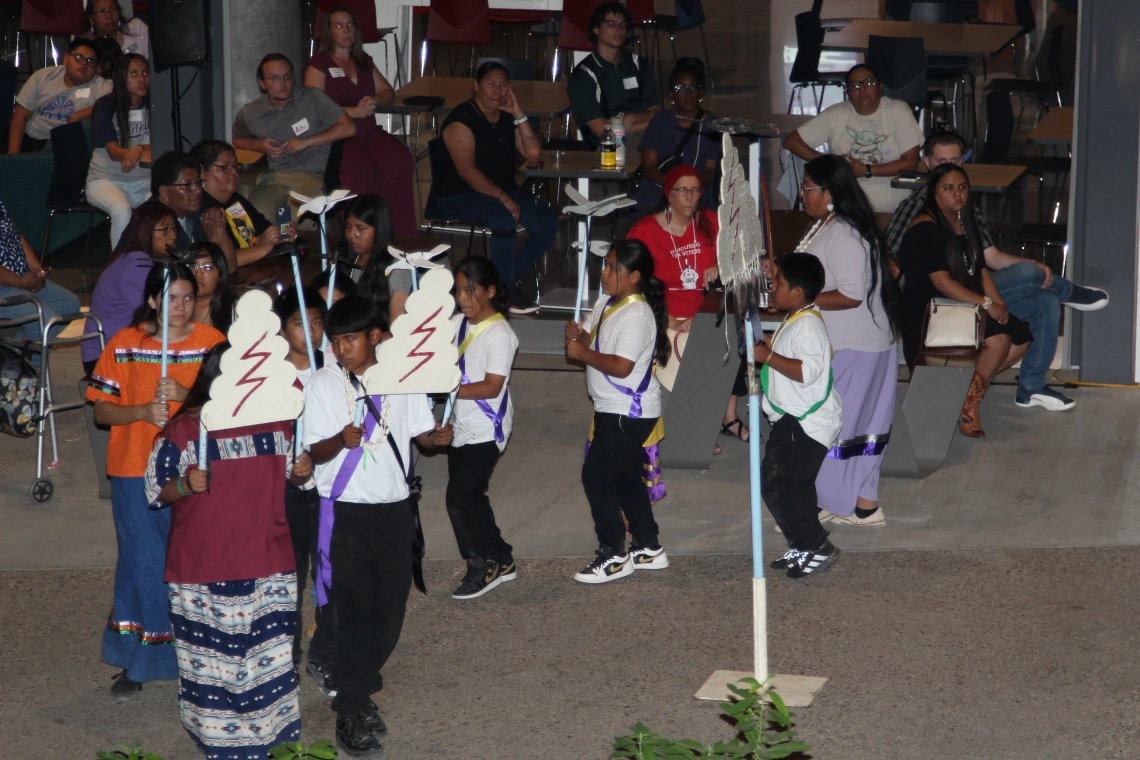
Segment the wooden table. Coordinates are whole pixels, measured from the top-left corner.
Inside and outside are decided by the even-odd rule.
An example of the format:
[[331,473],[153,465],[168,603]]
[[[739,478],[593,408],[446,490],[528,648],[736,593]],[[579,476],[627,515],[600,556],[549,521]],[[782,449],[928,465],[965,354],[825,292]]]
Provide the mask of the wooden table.
[[[585,198],[590,199],[590,181],[622,181],[634,179],[640,171],[640,153],[636,150],[627,151],[626,163],[619,169],[605,169],[600,166],[600,157],[598,151],[543,151],[540,157],[541,168],[529,168],[529,164],[524,164],[519,171],[519,175],[525,178],[546,178],[558,180],[572,179],[576,181],[577,189]],[[578,272],[584,271],[582,257],[590,256],[585,217],[579,215],[577,223],[577,246],[579,258]],[[542,308],[574,311],[575,293],[568,304],[552,303],[549,297]],[[582,311],[589,311],[590,297],[588,268],[585,285],[582,289]],[[562,195],[560,188],[557,198]]]
[[[243,168],[253,165],[263,158],[265,154],[257,151],[242,149],[235,149],[237,161]],[[151,147],[149,146],[144,149],[138,165],[144,168],[150,168],[153,164],[153,159]]]
[[[972,191],[980,193],[993,194],[1005,194],[1013,183],[1019,179],[1025,171],[1023,166],[968,164],[963,166],[969,179]],[[904,180],[896,176],[891,183],[892,187],[898,189],[911,189],[924,185],[927,177],[922,177],[912,180]]]
[[[410,113],[430,111],[434,113],[446,114],[473,96],[473,79],[457,77],[419,77],[396,91],[394,104],[376,109],[383,113]],[[553,118],[564,113],[570,108],[565,84],[556,82],[513,80],[510,87],[528,117]],[[403,101],[408,97],[443,97],[443,105],[432,109],[425,106],[407,106]]]
[[843,29],[827,33],[822,44],[822,50],[857,52],[866,52],[870,36],[903,37],[922,37],[927,56],[945,56],[965,58],[985,58],[993,55],[1022,33],[1022,28],[1016,25],[996,24],[952,24],[888,21],[864,18],[854,20]]
[[1029,135],[1027,139],[1029,144],[1044,145],[1068,145],[1072,142],[1075,113],[1073,107],[1057,107],[1049,110]]

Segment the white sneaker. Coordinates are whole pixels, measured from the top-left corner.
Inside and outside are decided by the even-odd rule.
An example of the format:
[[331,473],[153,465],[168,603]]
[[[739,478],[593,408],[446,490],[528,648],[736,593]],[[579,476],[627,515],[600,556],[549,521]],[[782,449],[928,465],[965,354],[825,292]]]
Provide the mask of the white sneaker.
[[[846,516],[835,515],[825,511],[821,512],[821,523],[829,523],[855,526],[880,528],[885,526],[886,520],[882,507],[879,507],[873,514],[865,518],[861,518],[854,514]],[[824,519],[823,515],[828,515],[829,519]]]
[[589,584],[601,584],[631,575],[635,570],[629,554],[621,555],[607,555],[599,551],[593,561],[586,567],[574,575],[574,580]]
[[658,546],[654,547],[631,547],[630,554],[634,570],[657,570],[664,569],[669,567],[669,561],[666,553],[663,547]]

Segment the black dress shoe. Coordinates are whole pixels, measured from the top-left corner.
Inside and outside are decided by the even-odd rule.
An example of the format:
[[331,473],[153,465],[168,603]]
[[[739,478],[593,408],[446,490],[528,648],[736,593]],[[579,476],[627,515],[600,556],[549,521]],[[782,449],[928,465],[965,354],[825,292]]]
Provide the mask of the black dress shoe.
[[119,701],[123,701],[131,699],[139,694],[142,689],[142,683],[131,680],[126,675],[125,669],[113,677],[114,681],[110,689],[111,696]]
[[382,745],[373,732],[372,728],[369,724],[370,717],[366,709],[360,713],[349,716],[337,715],[336,724],[336,741],[338,746],[347,756],[355,758],[364,758],[379,757],[382,752]]
[[370,728],[374,736],[378,739],[387,734],[387,728],[379,712],[378,707],[375,702],[370,699],[364,713],[366,723]]

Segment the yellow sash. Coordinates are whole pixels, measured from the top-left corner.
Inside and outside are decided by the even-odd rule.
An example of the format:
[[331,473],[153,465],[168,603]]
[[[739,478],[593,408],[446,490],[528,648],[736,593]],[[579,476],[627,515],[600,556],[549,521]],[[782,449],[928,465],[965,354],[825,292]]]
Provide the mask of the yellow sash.
[[472,326],[468,320],[470,330],[458,348],[458,355],[462,357],[473,340],[484,331],[495,323],[501,321],[505,321],[505,317],[501,313],[497,313]]
[[594,325],[589,335],[589,342],[593,343],[597,332],[602,322],[613,313],[630,303],[637,302],[648,303],[643,295],[635,293],[625,297],[618,301],[612,304],[608,303],[601,316]]

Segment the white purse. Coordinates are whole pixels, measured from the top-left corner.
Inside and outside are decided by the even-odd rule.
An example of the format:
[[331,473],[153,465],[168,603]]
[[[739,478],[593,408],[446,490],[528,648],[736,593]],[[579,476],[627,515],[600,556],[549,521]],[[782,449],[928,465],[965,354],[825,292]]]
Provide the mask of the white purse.
[[981,307],[976,304],[969,304],[946,298],[934,298],[928,305],[923,345],[927,348],[979,348],[983,341],[983,324]]

